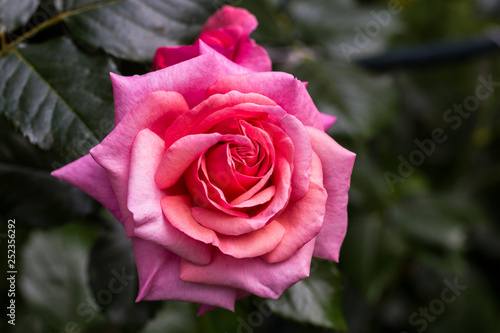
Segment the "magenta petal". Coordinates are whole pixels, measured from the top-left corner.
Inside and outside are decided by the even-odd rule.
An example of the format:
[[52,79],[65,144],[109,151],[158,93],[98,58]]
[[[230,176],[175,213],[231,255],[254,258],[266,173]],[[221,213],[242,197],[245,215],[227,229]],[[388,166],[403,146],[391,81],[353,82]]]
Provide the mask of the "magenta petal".
[[257,45],[253,39],[249,38],[245,41],[240,42],[237,52],[235,55],[234,61],[240,65],[253,70],[257,72],[264,72],[272,70],[272,64],[266,49],[259,45]]
[[323,131],[308,127],[307,129],[310,136],[313,149],[320,159],[323,167],[323,186],[327,190],[328,196],[326,204],[326,211],[323,226],[317,237],[316,247],[314,252],[314,256],[331,260],[338,261],[340,248],[346,233],[347,225],[347,212],[348,192],[350,185],[350,178],[355,158],[355,154],[342,147]]
[[144,96],[151,92],[164,91],[171,91],[180,93],[186,100],[190,108],[194,107],[205,99],[206,90],[212,85],[221,77],[230,74],[238,74],[247,73],[251,71],[230,61],[226,58],[216,52],[212,52],[177,64],[166,68],[139,76],[124,77],[111,73],[115,106],[115,119],[116,124],[140,102]]
[[231,287],[216,286],[184,282],[179,278],[180,274],[180,264],[181,258],[168,250],[158,245],[133,237],[132,241],[139,277],[139,294],[136,300],[170,300],[194,302],[198,302],[212,306],[221,307],[234,311],[234,305],[237,295],[237,290]]
[[103,205],[119,220],[121,219],[121,214],[118,203],[106,173],[104,169],[94,160],[90,154],[87,154],[79,159],[63,167],[52,172],[51,175],[67,182],[83,191],[94,198]]
[[[276,184],[276,192],[274,196],[266,207],[256,215],[249,218],[245,218],[236,216],[231,216],[227,214],[200,207],[192,207],[192,213],[194,219],[207,228],[222,234],[235,236],[254,231],[261,228],[279,213],[280,213],[287,204],[289,199],[291,176],[290,166],[280,152],[277,152],[275,166],[271,181]],[[248,197],[246,200],[252,199]]]
[[178,115],[185,112],[188,108],[184,99],[180,93],[159,91],[147,94],[117,125],[113,131],[98,145],[89,152],[96,161],[106,172],[117,199],[122,216],[122,222],[129,237],[133,235],[133,221],[132,216],[127,207],[128,183],[130,162],[132,145],[138,132],[145,128],[149,128],[158,134],[165,130],[162,127],[168,126]]
[[164,141],[154,133],[146,129],[137,134],[132,150],[129,182],[128,207],[134,217],[134,235],[143,239],[153,242],[166,248],[178,255],[191,261],[206,265],[211,259],[211,247],[187,236],[171,225],[162,213],[161,200],[165,194],[158,189],[154,181],[154,173],[164,153]]
[[305,125],[314,127],[323,131],[324,129],[320,114],[307,91],[302,82],[296,79],[290,74],[279,72],[263,72],[261,73],[255,73],[239,75],[230,75],[220,78],[207,92],[207,97],[216,94],[223,94],[233,90],[239,91],[243,93],[257,93],[268,97],[279,105],[288,113],[295,116]]
[[158,186],[163,189],[174,185],[192,163],[203,153],[208,149],[220,141],[233,141],[243,145],[251,145],[250,140],[246,137],[239,135],[224,135],[217,133],[209,134],[198,134],[186,136],[178,140],[167,149],[155,175],[155,179]]
[[152,69],[157,70],[168,67],[195,57],[199,55],[199,49],[198,45],[192,45],[188,46],[182,46],[162,47],[158,48],[152,63]]
[[241,26],[243,34],[249,35],[256,28],[258,24],[257,20],[254,15],[248,12],[247,10],[226,5],[219,10],[210,17],[207,21],[203,27],[203,31],[213,30],[233,25]]
[[324,127],[324,131],[328,131],[331,126],[336,122],[337,118],[328,114],[322,113],[320,113],[322,122]]
[[203,266],[197,265],[185,260],[181,260],[181,271],[180,276],[182,280],[188,282],[209,284],[238,288],[261,297],[276,299],[288,288],[309,275],[310,266],[315,239],[313,239],[299,250],[289,259],[278,263],[271,264],[266,262],[259,258],[239,259],[226,255],[218,251],[214,252],[212,262],[208,265]]
[[287,259],[292,256],[295,252],[315,237],[320,231],[323,224],[325,212],[325,205],[327,198],[327,191],[322,187],[323,179],[323,174],[321,162],[316,154],[313,153],[313,171],[311,177],[310,187],[308,193],[298,201],[290,202],[284,211],[276,220],[285,227],[286,231],[285,235],[279,245],[271,252],[263,256],[263,259],[270,263],[279,262]]

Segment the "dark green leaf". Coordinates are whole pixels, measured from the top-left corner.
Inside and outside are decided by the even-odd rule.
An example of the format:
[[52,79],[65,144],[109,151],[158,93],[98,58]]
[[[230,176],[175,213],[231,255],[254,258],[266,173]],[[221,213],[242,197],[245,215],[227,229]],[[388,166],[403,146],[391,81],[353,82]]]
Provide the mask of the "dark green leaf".
[[146,322],[152,314],[154,302],[144,302],[134,303],[138,293],[138,279],[131,242],[126,236],[123,226],[110,215],[106,224],[94,245],[91,252],[89,266],[90,285],[98,305],[103,308],[111,323],[119,327],[121,332],[137,332]]
[[341,257],[341,267],[352,280],[351,281],[364,295],[369,301],[374,302],[379,301],[380,297],[398,275],[408,249],[401,234],[386,226],[377,213],[370,216],[366,216],[356,219],[351,218],[349,222],[349,228],[342,248]]
[[29,144],[27,140],[7,126],[4,122],[0,120],[0,193],[4,194],[0,198],[0,213],[15,217],[20,225],[26,225],[40,227],[51,226],[84,217],[94,210],[95,205],[92,199],[76,188],[51,176],[50,175],[51,164],[54,160],[54,157]]
[[87,281],[86,271],[90,246],[96,235],[95,230],[87,225],[72,224],[49,231],[36,231],[32,233],[21,254],[23,263],[19,269],[19,283],[23,299],[32,311],[37,314],[47,325],[58,332],[76,331],[76,327],[84,331],[91,327],[102,323],[102,318],[91,296]]
[[197,327],[195,317],[196,315],[189,303],[168,301],[165,305],[147,325],[140,333],[162,333],[166,332],[171,333],[187,333],[196,332]]
[[26,22],[37,8],[39,0],[0,0],[0,31],[9,32],[17,28]]
[[63,12],[79,9],[90,3],[97,3],[96,8],[81,11],[79,14],[66,17],[65,21],[70,32],[73,37],[95,48],[101,48],[106,52],[119,58],[149,63],[152,61],[156,49],[161,46],[174,45],[191,42],[200,32],[201,26],[212,13],[226,1],[198,0],[185,1],[177,0],[132,0],[108,1],[74,0],[76,1],[57,2],[58,9]]
[[94,146],[113,128],[113,100],[109,72],[117,72],[114,64],[104,57],[88,55],[82,52],[66,38],[57,38],[38,45],[20,46],[0,59],[0,111],[33,143],[44,149],[53,149],[60,155],[66,158],[68,162],[87,153]]
[[279,299],[268,303],[274,312],[287,318],[297,321],[334,329],[344,331],[347,329],[340,309],[342,282],[342,278],[337,268],[333,263],[324,260],[314,259],[311,268],[311,276],[299,282],[286,291]]
[[466,225],[470,225],[480,221],[482,217],[477,208],[471,200],[458,194],[441,196],[432,195],[428,194],[406,200],[391,207],[391,217],[394,221],[395,225],[415,240],[450,250],[463,250],[465,245],[466,237]]

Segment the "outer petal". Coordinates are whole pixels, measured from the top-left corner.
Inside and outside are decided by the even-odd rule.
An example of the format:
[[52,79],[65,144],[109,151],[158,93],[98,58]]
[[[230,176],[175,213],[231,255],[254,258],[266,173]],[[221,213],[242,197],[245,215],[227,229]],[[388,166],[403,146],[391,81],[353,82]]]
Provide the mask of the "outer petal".
[[256,257],[269,252],[275,248],[280,242],[283,237],[285,230],[278,222],[271,223],[258,230],[239,236],[230,236],[218,235],[213,231],[202,226],[191,216],[191,199],[187,196],[180,195],[178,196],[165,196],[161,201],[163,211],[168,220],[177,228],[194,239],[217,246],[221,252],[236,258],[245,258]]
[[103,205],[119,220],[121,219],[121,214],[118,203],[106,173],[104,169],[92,158],[90,154],[87,154],[79,159],[63,167],[52,172],[51,175],[67,182],[83,191],[94,198]]
[[234,311],[234,305],[237,295],[237,290],[233,288],[218,286],[189,283],[180,280],[180,257],[160,246],[138,238],[133,237],[132,240],[139,276],[139,294],[136,300],[172,300],[194,302],[202,303],[213,306],[222,307]]
[[[128,184],[131,152],[133,142],[138,132],[145,128],[149,128],[158,134],[165,130],[161,126],[166,127],[180,114],[187,111],[188,107],[180,94],[173,92],[167,92],[161,91],[149,94],[131,111],[101,143],[92,149],[90,153],[92,156],[106,172],[117,199],[122,215],[122,221],[124,225],[128,236],[132,235],[133,227],[134,223],[130,212],[127,207]],[[162,125],[159,127],[154,125],[156,124]]]
[[322,113],[320,113],[322,122],[324,127],[324,131],[328,131],[331,126],[336,122],[337,118],[328,114]]
[[324,129],[320,114],[313,102],[302,82],[296,79],[290,74],[279,72],[265,72],[263,73],[254,73],[243,75],[230,75],[220,78],[207,92],[207,97],[216,94],[223,94],[232,90],[236,90],[245,93],[258,93],[268,97],[282,107],[288,113],[295,116],[305,125],[314,127],[323,131]]
[[[173,91],[182,94],[190,108],[195,106],[205,99],[206,90],[212,85],[221,77],[225,75],[247,73],[251,71],[230,61],[223,56],[214,51],[163,69],[139,76],[125,77],[111,73],[115,105],[115,123],[118,124],[124,116],[128,113],[149,93],[159,91]],[[205,43],[200,42],[200,45]]]
[[129,182],[128,207],[134,216],[134,235],[141,238],[163,246],[179,256],[200,264],[208,264],[211,259],[211,247],[187,236],[169,223],[163,214],[160,202],[165,193],[158,189],[154,181],[154,174],[164,153],[164,140],[148,129],[143,129],[136,137],[132,150]]
[[248,35],[258,26],[258,22],[254,15],[250,14],[247,10],[226,5],[224,6],[210,17],[207,21],[203,27],[203,31],[219,29],[225,27],[232,25],[236,25],[241,27],[244,34]]
[[314,256],[331,260],[338,261],[340,248],[346,232],[347,226],[347,212],[348,192],[350,185],[350,178],[355,158],[355,154],[343,148],[324,132],[310,127],[307,128],[310,136],[313,149],[320,159],[323,166],[323,184],[328,194],[328,198],[326,204],[326,211],[323,226],[317,237],[316,247],[314,252]]
[[316,154],[313,154],[313,169],[309,191],[303,198],[295,202],[290,202],[285,210],[276,220],[285,227],[286,231],[284,238],[274,250],[263,256],[263,259],[270,263],[279,262],[288,259],[299,249],[316,236],[320,231],[323,224],[325,212],[325,204],[327,200],[327,193],[323,186],[323,174],[321,162]]
[[182,280],[188,282],[210,284],[238,288],[261,297],[276,299],[289,287],[304,278],[309,276],[309,272],[313,249],[315,240],[313,239],[298,251],[289,259],[280,263],[270,264],[259,258],[245,259],[238,259],[225,255],[218,251],[214,252],[213,259],[209,265],[203,266],[197,265],[185,260],[181,260],[181,271],[180,276]]
[[158,48],[155,54],[152,64],[152,69],[157,70],[165,68],[176,64],[193,58],[199,55],[199,45],[191,45],[189,46],[182,46],[162,47]]
[[240,41],[238,47],[237,52],[233,61],[247,68],[249,68],[257,72],[263,72],[272,70],[272,63],[268,53],[265,48],[255,43],[253,39],[248,38],[248,39],[244,41]]

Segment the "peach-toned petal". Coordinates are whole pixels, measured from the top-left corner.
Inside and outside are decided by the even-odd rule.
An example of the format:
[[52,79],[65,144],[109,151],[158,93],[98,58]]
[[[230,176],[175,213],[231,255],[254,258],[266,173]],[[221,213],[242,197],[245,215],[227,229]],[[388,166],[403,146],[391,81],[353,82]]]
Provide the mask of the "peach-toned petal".
[[129,187],[127,205],[133,215],[134,223],[134,235],[148,241],[153,242],[166,248],[176,254],[191,261],[201,264],[208,264],[211,259],[211,247],[186,235],[170,224],[163,214],[161,203],[164,192],[158,189],[154,181],[154,173],[164,153],[164,142],[160,137],[148,129],[143,129],[136,137],[132,150],[130,165]]
[[182,95],[174,92],[165,92],[161,91],[147,94],[135,108],[126,115],[109,135],[98,145],[91,150],[90,153],[94,159],[106,172],[117,199],[122,216],[122,222],[124,225],[128,236],[133,235],[133,221],[132,216],[127,207],[128,183],[131,153],[133,142],[138,132],[145,128],[149,128],[157,134],[161,133],[178,115],[187,111],[188,107]]
[[314,256],[331,260],[338,261],[340,248],[346,233],[347,225],[347,210],[348,192],[350,185],[350,178],[355,158],[355,154],[342,147],[324,132],[313,128],[307,127],[313,149],[320,159],[323,167],[323,186],[327,190],[328,196],[326,204],[326,211],[322,228],[318,235],[315,249]]
[[181,260],[181,267],[180,276],[183,281],[197,283],[202,283],[210,285],[217,285],[235,288],[243,290],[261,297],[276,299],[288,288],[309,275],[310,266],[315,239],[313,239],[299,250],[291,257],[287,260],[277,263],[268,263],[259,258],[238,259],[224,254],[218,251],[214,251],[212,262],[208,265],[203,266],[194,264],[185,260]]
[[321,162],[317,155],[313,152],[313,169],[311,177],[310,187],[308,193],[298,201],[290,202],[282,214],[275,219],[284,226],[286,230],[285,235],[279,245],[271,252],[263,256],[263,259],[270,263],[279,262],[287,259],[292,256],[295,252],[316,236],[320,231],[323,223],[325,212],[325,204],[327,200],[327,193],[323,186],[323,174]]

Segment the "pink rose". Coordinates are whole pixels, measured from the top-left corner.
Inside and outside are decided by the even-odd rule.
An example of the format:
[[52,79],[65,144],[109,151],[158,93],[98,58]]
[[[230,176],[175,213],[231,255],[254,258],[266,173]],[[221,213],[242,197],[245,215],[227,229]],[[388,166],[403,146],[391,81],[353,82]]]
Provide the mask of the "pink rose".
[[204,54],[170,67],[141,76],[125,77],[112,74],[115,103],[115,129],[85,157],[51,173],[88,193],[109,209],[124,226],[128,237],[132,240],[139,276],[139,300],[180,300],[233,309],[235,300],[249,294],[276,299],[290,286],[309,275],[310,262],[313,256],[337,261],[347,225],[347,205],[350,177],[355,155],[343,148],[324,132],[325,125],[321,116],[302,83],[289,74],[278,72],[256,73],[230,61],[200,41]]
[[193,45],[189,46],[162,47],[158,48],[152,64],[154,70],[161,69],[195,57],[201,54],[200,47],[200,40],[213,49],[226,57],[230,60],[240,65],[255,71],[271,71],[271,61],[266,50],[262,47],[256,44],[254,40],[249,37],[250,33],[257,27],[258,23],[254,16],[244,9],[228,6],[224,6],[213,15],[208,20],[203,27],[202,32]]

